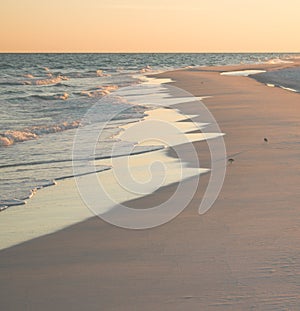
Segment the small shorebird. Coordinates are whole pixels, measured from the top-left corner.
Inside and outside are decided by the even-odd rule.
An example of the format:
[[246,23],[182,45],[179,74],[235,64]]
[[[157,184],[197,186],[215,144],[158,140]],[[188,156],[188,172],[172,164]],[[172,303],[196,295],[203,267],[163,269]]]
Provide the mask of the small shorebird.
[[263,139],[265,140],[263,141],[268,142],[268,139],[266,138]]
[[234,161],[234,159],[233,158],[229,158],[228,161],[231,165]]

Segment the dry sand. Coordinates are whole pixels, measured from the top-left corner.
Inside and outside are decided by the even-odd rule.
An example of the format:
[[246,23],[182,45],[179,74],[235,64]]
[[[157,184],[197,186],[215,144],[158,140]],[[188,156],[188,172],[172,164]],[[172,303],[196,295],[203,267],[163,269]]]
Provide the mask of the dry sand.
[[[158,228],[142,231],[124,230],[107,224],[96,217],[53,234],[36,239],[0,252],[0,296],[1,310],[146,310],[180,311],[185,310],[300,310],[300,196],[299,192],[300,172],[299,94],[276,88],[270,88],[248,77],[221,76],[217,70],[237,70],[248,69],[247,65],[232,68],[204,68],[171,72],[160,75],[176,80],[176,85],[198,96],[213,96],[203,100],[217,120],[223,132],[227,134],[225,138],[228,155],[236,160],[228,167],[225,183],[216,204],[205,214],[199,217],[197,210],[209,175],[203,176],[197,193],[188,207],[175,220]],[[132,201],[127,205],[139,207],[160,202],[174,191],[175,185],[161,189],[152,195]],[[209,155],[204,141],[195,144],[204,168],[209,162]],[[197,103],[188,103],[181,106],[184,112],[197,115]],[[264,142],[264,137],[268,137],[269,143]]]

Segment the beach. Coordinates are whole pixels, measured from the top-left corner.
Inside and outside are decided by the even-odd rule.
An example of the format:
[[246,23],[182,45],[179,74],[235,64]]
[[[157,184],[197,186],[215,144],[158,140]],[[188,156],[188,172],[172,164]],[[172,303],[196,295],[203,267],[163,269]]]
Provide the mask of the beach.
[[[214,67],[203,67],[172,71],[160,74],[156,77],[172,79],[175,86],[200,97],[217,121],[225,137],[227,157],[234,160],[227,168],[225,181],[221,192],[215,203],[207,213],[199,216],[198,208],[209,180],[209,173],[201,176],[197,192],[183,212],[173,220],[159,227],[146,230],[127,230],[109,224],[97,217],[93,217],[86,211],[82,213],[86,220],[61,230],[0,251],[0,293],[1,309],[6,310],[167,310],[300,310],[300,232],[299,185],[300,177],[299,140],[299,94],[277,87],[270,87],[250,77],[219,74],[225,71],[262,70],[276,70],[300,65],[297,60],[294,64],[269,64]],[[150,195],[129,201],[126,205],[138,208],[156,205],[171,196],[177,188],[177,183],[161,188]],[[206,168],[210,166],[210,155],[205,141],[193,142],[199,156],[201,167]],[[74,190],[74,183],[68,181],[63,190],[59,187],[48,190],[47,204],[60,204],[58,192],[63,193]],[[175,106],[187,115],[198,115],[198,102],[189,102]],[[183,181],[188,188],[195,177]],[[80,209],[83,204],[78,196],[76,200]],[[179,147],[184,152],[188,147],[184,144]],[[200,115],[195,121],[206,122]],[[41,204],[37,195],[35,204]],[[186,151],[186,162],[190,154]]]

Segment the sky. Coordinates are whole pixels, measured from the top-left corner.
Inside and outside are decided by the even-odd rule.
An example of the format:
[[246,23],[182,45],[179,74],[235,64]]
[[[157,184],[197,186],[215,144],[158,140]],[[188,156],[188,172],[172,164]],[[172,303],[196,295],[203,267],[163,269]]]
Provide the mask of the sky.
[[1,0],[0,7],[0,52],[300,52],[299,27],[300,0],[295,0],[278,1],[274,0],[99,0]]

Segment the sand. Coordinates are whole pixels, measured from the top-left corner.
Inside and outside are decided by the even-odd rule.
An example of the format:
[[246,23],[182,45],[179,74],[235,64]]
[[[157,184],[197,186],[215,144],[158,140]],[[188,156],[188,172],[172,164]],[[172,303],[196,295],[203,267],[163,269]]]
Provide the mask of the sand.
[[[210,175],[202,175],[197,193],[187,208],[173,221],[154,229],[138,231],[121,229],[107,224],[97,218],[93,218],[52,234],[32,240],[0,252],[0,292],[1,310],[149,310],[300,310],[300,225],[299,188],[300,174],[299,141],[299,95],[282,89],[268,87],[251,78],[220,75],[222,70],[267,69],[277,69],[277,65],[271,65],[189,69],[165,73],[159,76],[174,79],[176,85],[198,96],[212,96],[203,100],[217,120],[224,133],[228,156],[236,160],[227,167],[226,179],[219,197],[213,207],[204,215],[198,215],[198,207]],[[134,207],[144,207],[158,203],[169,197],[176,188],[176,184],[161,188],[153,194],[127,203]],[[206,142],[196,142],[202,166],[210,165]],[[187,103],[180,107],[186,114],[197,114],[197,103]],[[206,122],[199,117],[199,122]],[[268,144],[263,140],[268,137]],[[192,183],[192,178],[185,183]],[[181,145],[183,151],[187,146]]]
[[[55,186],[43,188],[36,192],[26,205],[10,207],[0,215],[0,251],[4,249],[41,236],[53,233],[67,227],[88,219],[98,214],[105,214],[117,204],[140,197],[153,192],[163,186],[170,185],[181,180],[207,173],[209,169],[190,166],[190,159],[184,162],[175,157],[169,157],[167,148],[162,149],[162,144],[167,143],[173,147],[186,142],[200,141],[223,134],[203,133],[196,131],[205,125],[192,122],[189,116],[180,114],[177,109],[159,108],[147,111],[143,122],[135,122],[122,126],[122,131],[114,138],[126,141],[141,142],[137,145],[147,145],[157,146],[158,150],[139,154],[129,157],[117,157],[110,159],[101,159],[94,162],[98,168],[102,166],[114,168],[97,174],[85,174],[95,169],[92,162],[90,167],[79,163],[74,172],[80,177],[59,180]],[[150,136],[152,138],[163,138],[166,141],[145,139]],[[78,140],[86,145],[87,139],[80,137]],[[162,163],[164,167],[159,165],[153,166],[154,161]],[[199,157],[194,149],[194,161]],[[104,191],[100,191],[99,181]],[[81,143],[77,148],[81,150]],[[180,207],[179,212],[185,207]],[[85,205],[89,203],[89,209]],[[139,227],[142,222],[138,221]],[[156,178],[151,178],[152,174]],[[180,97],[177,102],[181,101]]]

